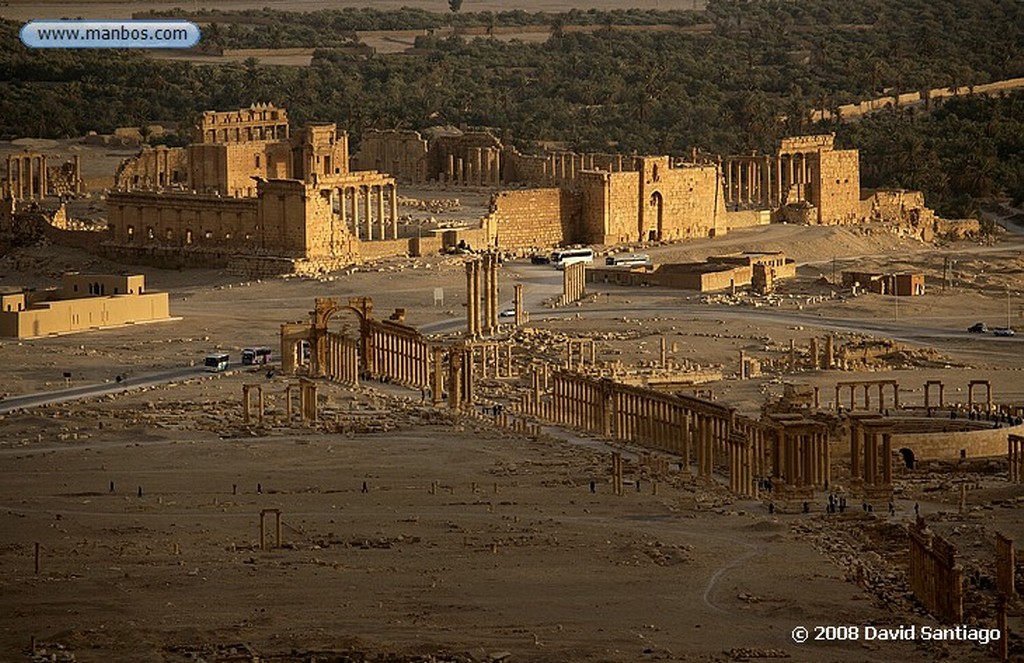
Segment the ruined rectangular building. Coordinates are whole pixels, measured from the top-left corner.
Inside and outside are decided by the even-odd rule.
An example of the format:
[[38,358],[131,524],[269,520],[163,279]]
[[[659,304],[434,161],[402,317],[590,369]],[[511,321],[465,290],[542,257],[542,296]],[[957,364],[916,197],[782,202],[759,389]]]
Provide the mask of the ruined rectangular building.
[[348,174],[348,136],[331,124],[307,126],[294,135],[290,131],[286,111],[269,104],[260,104],[236,111],[206,111],[199,118],[188,146],[180,148],[161,146],[144,148],[140,154],[122,162],[115,179],[115,189],[126,191],[142,190],[155,191],[172,189],[232,197],[251,197],[256,195],[255,178],[308,180],[313,178]]

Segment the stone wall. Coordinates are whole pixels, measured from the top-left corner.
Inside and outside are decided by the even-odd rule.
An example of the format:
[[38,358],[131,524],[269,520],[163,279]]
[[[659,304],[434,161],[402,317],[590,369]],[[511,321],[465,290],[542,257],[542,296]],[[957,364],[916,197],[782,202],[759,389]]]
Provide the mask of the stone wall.
[[204,195],[137,192],[110,192],[107,197],[108,232],[105,239],[112,244],[130,247],[205,247],[237,250],[244,248],[255,251],[264,246],[266,231],[258,222],[258,202],[253,199],[238,199]]
[[814,202],[819,211],[819,224],[838,224],[857,223],[861,218],[859,167],[859,150],[819,151],[818,156],[819,169],[817,190]]
[[82,298],[41,302],[21,311],[0,311],[0,336],[27,338],[80,331],[102,327],[165,319],[169,318],[168,293],[147,293],[143,294]]
[[723,192],[719,184],[719,174],[717,166],[688,164],[673,165],[668,157],[646,157],[638,160],[639,170],[618,172],[584,171],[579,177],[582,211],[581,229],[586,242],[596,244],[614,244],[658,240],[668,241],[717,235],[727,230],[724,221],[725,208]]
[[428,178],[427,160],[428,144],[418,131],[406,130],[392,130],[388,131],[370,130],[363,135],[359,150],[351,161],[355,170],[375,170],[389,174],[399,182],[415,184],[426,182]]
[[1024,425],[962,432],[947,432],[892,435],[892,449],[897,450],[903,448],[912,449],[916,460],[955,460],[959,458],[962,450],[968,458],[997,457],[1005,457],[1007,450],[1007,434],[1024,435]]
[[720,185],[720,172],[716,165],[672,164],[668,157],[649,157],[642,159],[640,208],[643,215],[639,239],[653,239],[667,241],[714,236],[725,233],[725,225],[719,222],[719,216],[725,213],[724,193]]
[[729,230],[770,224],[771,220],[771,212],[768,210],[740,210],[738,211],[729,211],[724,214],[722,223]]
[[178,185],[185,187],[189,183],[188,156],[185,148],[173,148],[164,146],[146,147],[135,157],[123,160],[115,176],[115,187],[122,190],[131,190],[140,189],[147,190]]
[[558,246],[576,241],[580,217],[580,195],[567,190],[556,188],[511,190],[496,194],[491,201],[490,221],[493,225],[495,237],[491,243],[502,249],[510,250]]

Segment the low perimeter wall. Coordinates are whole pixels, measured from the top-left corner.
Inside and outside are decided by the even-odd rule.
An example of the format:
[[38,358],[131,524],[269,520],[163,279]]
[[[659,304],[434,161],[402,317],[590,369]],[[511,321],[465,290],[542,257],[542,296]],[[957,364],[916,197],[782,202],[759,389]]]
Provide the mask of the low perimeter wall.
[[1024,435],[1024,425],[1020,425],[974,431],[906,434],[892,434],[892,446],[894,450],[908,448],[912,450],[916,460],[955,460],[960,458],[963,450],[965,458],[977,458],[1001,456],[1005,457],[1008,450],[1007,436],[1011,434]]

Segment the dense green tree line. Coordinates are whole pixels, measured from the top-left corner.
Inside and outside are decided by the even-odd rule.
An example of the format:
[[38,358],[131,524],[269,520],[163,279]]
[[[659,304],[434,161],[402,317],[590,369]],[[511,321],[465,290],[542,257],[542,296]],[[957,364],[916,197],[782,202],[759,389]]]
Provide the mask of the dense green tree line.
[[[149,121],[189,125],[198,110],[235,108],[266,100],[287,108],[294,122],[334,121],[351,132],[354,148],[367,128],[423,128],[439,124],[497,127],[519,140],[560,140],[577,149],[679,154],[695,146],[718,154],[772,149],[780,136],[812,130],[808,112],[893,91],[975,84],[1024,74],[1024,4],[1013,0],[801,0],[711,0],[707,13],[627,11],[544,14],[517,12],[438,14],[406,9],[395,12],[348,10],[295,14],[262,9],[235,17],[242,21],[207,29],[205,38],[240,46],[308,45],[317,47],[312,67],[262,67],[257,61],[212,66],[154,60],[139,52],[28,50],[20,44],[15,23],[0,25],[0,137],[80,135]],[[420,55],[358,57],[345,50],[355,30],[438,27],[455,22],[461,25],[551,25],[553,35],[545,44],[507,42],[486,38],[420,38]],[[935,176],[915,159],[866,174],[865,184],[908,183]],[[874,119],[843,133],[844,141],[864,141],[865,164],[885,147],[887,128]],[[708,30],[641,32],[613,29],[615,25],[706,21]],[[959,195],[977,196],[983,190],[950,176],[948,186]],[[1013,189],[1005,169],[996,169],[992,190]],[[608,27],[585,33],[563,29],[573,23]],[[945,184],[925,182],[924,189],[942,191]],[[954,164],[937,151],[940,169]],[[964,142],[971,155],[982,149],[979,144]],[[954,130],[948,122],[933,129]],[[912,122],[898,115],[891,122]]]
[[868,116],[858,122],[839,126],[837,136],[840,143],[860,149],[862,185],[866,187],[894,186],[924,191],[930,204],[943,214],[955,217],[971,216],[978,212],[978,200],[1005,196],[1018,205],[1024,203],[1024,91],[994,97],[970,96],[950,99],[931,112],[923,113],[917,109],[885,111]]

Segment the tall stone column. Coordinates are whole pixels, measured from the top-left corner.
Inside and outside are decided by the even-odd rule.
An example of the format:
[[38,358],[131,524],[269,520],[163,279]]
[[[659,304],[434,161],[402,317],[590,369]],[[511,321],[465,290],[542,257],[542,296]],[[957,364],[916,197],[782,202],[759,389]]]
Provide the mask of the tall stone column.
[[352,223],[353,233],[356,239],[361,239],[362,233],[360,227],[360,223],[358,187],[346,187],[346,199],[348,190],[351,190],[352,208]]
[[494,334],[497,330],[498,324],[498,260],[496,255],[491,255],[490,271],[491,270],[489,301],[489,323]]
[[390,192],[390,221],[392,230],[391,235],[391,239],[398,239],[398,212],[397,189],[396,183],[389,184]]
[[473,305],[474,311],[474,337],[479,337],[481,333],[481,262],[479,258],[472,261],[472,272],[474,301]]
[[491,272],[490,266],[491,258],[491,254],[484,254],[482,258],[482,280],[483,302],[483,315],[482,334],[488,336],[492,335],[494,330],[491,328],[490,319],[490,308],[489,303]]
[[892,483],[892,460],[891,455],[892,451],[891,434],[887,432],[882,434],[882,467],[883,483],[886,487],[890,487]]
[[473,279],[473,261],[467,261],[465,264],[466,278],[466,306],[467,336],[471,338],[475,336],[475,308],[474,303],[475,299],[475,295]]
[[366,240],[371,241],[374,239],[373,234],[373,220],[371,200],[372,196],[371,186],[365,185],[360,187],[361,191],[365,192],[365,196],[363,200],[364,204],[364,211],[366,227]]
[[735,202],[735,198],[733,194],[733,184],[732,171],[733,161],[728,159],[724,163],[725,169],[725,182],[726,202],[731,203]]
[[523,288],[522,284],[514,284],[514,308],[515,314],[514,321],[516,326],[518,327],[522,325],[524,321],[523,300]]

